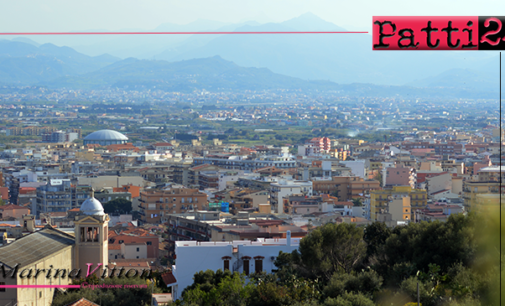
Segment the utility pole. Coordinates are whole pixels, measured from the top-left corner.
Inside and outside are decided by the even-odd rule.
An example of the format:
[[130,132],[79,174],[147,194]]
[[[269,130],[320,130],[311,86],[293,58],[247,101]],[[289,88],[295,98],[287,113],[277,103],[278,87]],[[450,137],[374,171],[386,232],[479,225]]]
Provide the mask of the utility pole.
[[153,279],[151,279],[152,282],[151,286],[152,284],[151,291],[151,305],[155,304],[153,303],[154,301],[152,300],[154,300],[153,296],[154,286],[155,280]]
[[419,282],[417,282],[417,305],[420,306],[420,297],[419,286]]

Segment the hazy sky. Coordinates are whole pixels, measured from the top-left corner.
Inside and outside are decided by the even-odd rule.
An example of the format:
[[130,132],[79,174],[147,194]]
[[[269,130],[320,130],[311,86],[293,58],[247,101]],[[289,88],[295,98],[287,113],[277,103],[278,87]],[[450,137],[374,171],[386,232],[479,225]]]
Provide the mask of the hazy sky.
[[471,1],[467,0],[429,0],[419,1],[397,0],[380,1],[372,0],[177,0],[89,0],[82,1],[70,0],[20,0],[16,1],[2,0],[0,4],[0,16],[1,32],[46,31],[73,31],[97,29],[116,30],[128,28],[152,29],[163,23],[187,24],[198,19],[203,19],[234,23],[249,20],[256,20],[260,22],[279,22],[293,18],[307,12],[311,12],[326,20],[341,26],[360,28],[371,28],[372,16],[397,15],[443,15],[454,16],[503,15],[505,10],[505,2],[496,0]]

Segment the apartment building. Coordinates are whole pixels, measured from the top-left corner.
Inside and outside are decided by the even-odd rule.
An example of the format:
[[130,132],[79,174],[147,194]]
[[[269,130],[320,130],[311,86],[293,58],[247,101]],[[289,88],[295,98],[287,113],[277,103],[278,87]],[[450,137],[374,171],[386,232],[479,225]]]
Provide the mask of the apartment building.
[[421,142],[406,142],[402,144],[402,149],[409,150],[418,148],[425,149],[435,149],[435,154],[440,155],[449,155],[462,154],[463,152],[464,145],[460,143],[452,142],[443,143]]
[[390,168],[384,168],[383,173],[383,186],[393,186],[397,185],[402,186],[410,186],[411,188],[415,188],[417,182],[416,171],[414,168],[406,167],[402,167],[397,165],[397,166],[393,168],[389,167]]
[[215,154],[213,155],[208,155],[204,157],[195,157],[193,160],[195,166],[206,164],[211,164],[226,169],[251,171],[270,166],[274,166],[279,169],[283,169],[296,168],[296,160],[293,156],[288,154],[278,155],[266,155],[255,158],[251,158],[227,154]]
[[373,190],[377,190],[381,189],[380,182],[373,180],[366,180],[360,177],[352,176],[336,176],[329,179],[316,179],[312,181],[313,185],[313,193],[317,195],[324,194],[332,194],[337,196],[340,201],[350,201],[356,198],[362,198]]
[[43,127],[29,126],[27,127],[15,127],[7,128],[6,130],[6,134],[7,136],[30,135],[37,135],[39,136],[44,134],[53,132],[57,130],[57,128],[53,127]]
[[208,206],[207,195],[206,193],[200,192],[196,189],[182,188],[173,188],[175,189],[146,191],[140,193],[140,205],[141,221],[145,223],[160,223],[166,221],[166,217],[168,214],[181,213],[198,210],[203,210]]
[[73,185],[69,179],[50,179],[46,185],[39,186],[37,189],[37,199],[32,208],[32,214],[39,216],[40,213],[57,212],[65,212],[74,208],[79,208],[84,201],[88,198],[91,191],[91,186],[87,185]]
[[505,193],[505,187],[501,186],[501,192],[500,189],[500,173],[502,177],[502,182],[505,181],[505,166],[499,167],[501,166],[493,166],[480,169],[475,180],[463,180],[463,195],[464,205],[466,210],[477,209],[488,202],[486,198],[500,195],[500,193]]
[[308,196],[312,196],[313,192],[313,186],[311,181],[298,181],[280,180],[277,182],[270,184],[270,202],[272,209],[277,213],[287,213],[289,209],[284,207],[284,203],[283,198],[291,195],[298,194],[302,194]]
[[387,212],[389,209],[391,202],[396,198],[408,196],[410,199],[410,213],[409,220],[415,220],[414,212],[418,209],[423,209],[427,204],[427,192],[423,189],[414,189],[409,186],[395,186],[391,187],[388,187],[382,190],[374,190],[370,192],[370,218],[373,222],[379,220],[379,214]]
[[322,153],[329,153],[329,152],[331,149],[331,140],[327,137],[316,137],[311,139],[306,143],[311,144],[319,148],[319,151]]

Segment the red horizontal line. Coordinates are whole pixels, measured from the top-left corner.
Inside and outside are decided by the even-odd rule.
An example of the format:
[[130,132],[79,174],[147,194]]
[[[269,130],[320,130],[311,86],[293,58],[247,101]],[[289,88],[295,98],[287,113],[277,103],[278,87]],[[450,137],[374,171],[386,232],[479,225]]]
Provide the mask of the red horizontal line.
[[0,35],[157,35],[161,34],[166,35],[177,35],[184,34],[188,35],[199,34],[247,34],[366,34],[369,32],[363,31],[298,31],[286,31],[284,32],[36,32],[4,33],[0,33]]

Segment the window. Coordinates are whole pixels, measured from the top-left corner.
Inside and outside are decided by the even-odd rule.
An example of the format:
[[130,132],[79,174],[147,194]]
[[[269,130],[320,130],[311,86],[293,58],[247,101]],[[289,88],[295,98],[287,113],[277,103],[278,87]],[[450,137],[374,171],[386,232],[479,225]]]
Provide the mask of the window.
[[255,259],[255,273],[261,273],[263,270],[263,260],[258,258],[259,259]]
[[[137,248],[137,252],[139,252],[139,248]],[[138,258],[138,257],[137,256],[137,258]]]
[[244,259],[243,262],[243,270],[246,275],[249,275],[249,268],[250,262],[249,264],[249,259]]
[[224,271],[229,270],[229,260],[227,259],[225,260],[224,261]]
[[149,241],[145,244],[150,245],[152,245],[152,243],[153,242]]
[[[5,288],[0,288],[0,292],[5,292]],[[0,282],[0,285],[5,285],[5,282]]]
[[115,255],[115,259],[117,259],[117,255]]
[[39,294],[39,298],[42,298],[42,292],[40,290]]
[[135,258],[139,259],[139,256],[138,256]]

